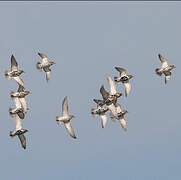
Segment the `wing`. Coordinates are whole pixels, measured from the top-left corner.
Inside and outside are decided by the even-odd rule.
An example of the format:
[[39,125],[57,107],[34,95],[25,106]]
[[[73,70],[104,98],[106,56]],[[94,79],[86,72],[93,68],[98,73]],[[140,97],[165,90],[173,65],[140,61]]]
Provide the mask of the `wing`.
[[76,140],[76,137],[70,122],[71,121],[64,123],[67,130],[71,137],[75,138]]
[[14,79],[17,83],[25,88],[25,86],[23,80],[18,76],[12,78],[14,78]]
[[46,73],[46,78],[47,82],[50,80],[51,70],[48,66],[43,68]]
[[116,122],[116,118],[110,110],[110,117],[112,121]]
[[22,106],[24,112],[26,113],[28,108],[27,107],[27,103],[25,99],[26,98],[19,98],[19,100]]
[[24,87],[23,86],[19,84],[18,92],[24,92]]
[[105,105],[104,104],[104,101],[103,100],[93,99],[95,103],[101,106]]
[[11,97],[15,104],[16,108],[21,108],[21,103],[18,97]]
[[165,78],[165,84],[167,84],[171,77],[170,75],[166,75]]
[[129,82],[125,82],[127,83],[124,83],[125,89],[125,93],[126,97],[127,97],[131,89],[131,84]]
[[127,124],[125,119],[123,117],[121,120],[120,118],[120,123],[122,127],[126,132],[127,130]]
[[51,71],[47,72],[46,73],[46,78],[47,82],[49,82],[51,74]]
[[117,113],[118,113],[122,112],[121,105],[117,103],[116,105],[116,109]]
[[23,148],[26,149],[26,136],[25,138],[24,134],[20,134],[22,135],[18,135],[18,137],[20,141]]
[[167,84],[171,77],[171,72],[170,71],[166,71],[164,72],[165,76],[165,84]]
[[42,59],[42,63],[45,64],[43,63],[48,63],[48,58],[45,54],[39,53],[38,54]]
[[18,65],[16,60],[14,56],[12,54],[11,59],[11,71],[17,71],[18,69]]
[[116,67],[115,68],[119,73],[120,71],[120,76],[125,76],[126,74],[126,70],[124,68]]
[[13,117],[15,118],[16,122],[16,131],[19,130],[23,129],[22,128],[22,125],[21,120],[17,114],[14,114]]
[[107,100],[109,96],[109,94],[105,89],[103,85],[102,85],[100,89],[100,92],[104,100]]
[[110,78],[108,75],[107,80],[109,84],[110,90],[110,94],[112,95],[116,94],[116,87],[114,82],[111,78],[111,76]]
[[67,116],[68,114],[68,101],[67,96],[66,96],[63,101],[62,106],[62,114],[63,116]]
[[107,120],[107,118],[105,114],[104,115],[100,115],[102,128],[104,128],[106,124]]
[[107,106],[108,108],[111,112],[113,116],[117,117],[117,113],[116,108],[114,104],[109,105]]
[[162,67],[163,69],[167,67],[168,65],[168,60],[165,58],[160,54],[158,54],[160,60],[162,64]]

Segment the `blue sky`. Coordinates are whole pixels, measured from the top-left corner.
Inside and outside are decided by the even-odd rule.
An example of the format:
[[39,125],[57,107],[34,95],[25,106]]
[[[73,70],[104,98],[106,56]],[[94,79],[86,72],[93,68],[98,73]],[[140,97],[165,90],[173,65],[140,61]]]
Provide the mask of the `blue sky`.
[[[1,91],[0,95],[1,101],[1,126],[0,137],[1,145],[0,166],[2,178],[15,180],[23,177],[27,180],[38,179],[48,180],[51,178],[55,179],[78,180],[118,179],[131,180],[151,180],[170,179],[177,180],[181,179],[180,170],[180,152],[181,148],[180,141],[181,136],[179,115],[180,93],[181,88],[180,81],[179,68],[181,64],[180,57],[181,7],[179,2],[1,2],[0,10],[1,34],[0,38],[1,74]],[[109,118],[105,129],[101,128],[100,120],[91,116],[90,111],[95,105],[92,98],[101,98],[99,91],[102,84],[108,89],[107,76],[113,77],[119,75],[114,69],[115,65],[126,68],[128,73],[136,77],[131,80],[132,88],[129,98],[121,97],[119,101],[123,108],[128,110],[128,114],[125,116],[128,122],[128,131],[124,132],[121,128],[119,123],[114,123]],[[9,94],[13,90],[17,90],[18,86],[14,80],[5,80],[4,71],[10,67],[10,58],[13,53],[19,64],[19,68],[26,72],[21,76],[25,83],[26,89],[32,92],[27,98],[29,109],[22,125],[30,131],[26,133],[27,143],[27,150],[22,150],[18,138],[11,139],[8,132],[15,128],[14,119],[9,116],[8,109],[14,106]],[[73,139],[68,135],[64,126],[57,126],[55,117],[61,114],[61,106],[64,96],[68,96],[70,114],[75,114],[72,124],[78,139]],[[164,85],[164,78],[155,75],[155,69],[161,65],[158,57],[158,53],[162,54],[168,59],[169,63],[176,66],[168,85]],[[44,53],[57,64],[52,66],[52,74],[50,82],[46,84],[45,75],[36,69],[36,64],[40,59],[36,52]],[[123,88],[120,84],[118,91],[123,92]]]

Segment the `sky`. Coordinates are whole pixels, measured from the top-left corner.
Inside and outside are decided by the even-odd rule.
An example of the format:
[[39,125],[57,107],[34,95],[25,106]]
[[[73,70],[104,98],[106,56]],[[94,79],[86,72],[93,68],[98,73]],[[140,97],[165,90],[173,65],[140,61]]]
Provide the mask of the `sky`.
[[[180,107],[181,77],[178,72],[181,65],[181,56],[180,52],[181,40],[180,36],[181,28],[181,6],[180,2],[0,2],[0,20],[1,24],[0,35],[0,52],[1,64],[0,73],[1,91],[0,95],[1,103],[1,128],[0,132],[1,150],[0,161],[1,177],[7,180],[12,179],[17,180],[22,177],[27,180],[40,179],[92,180],[98,180],[103,179],[146,180],[179,180],[181,176],[180,171],[181,161],[180,154],[181,148],[180,139],[181,135],[180,126]],[[129,110],[125,117],[128,124],[128,131],[124,132],[118,122],[114,122],[109,119],[104,130],[102,129],[100,119],[91,117],[91,108],[96,107],[93,98],[101,99],[99,90],[102,84],[109,91],[107,76],[115,77],[120,74],[114,69],[115,65],[126,69],[127,73],[136,76],[131,80],[132,88],[128,97],[122,96],[118,101],[124,109]],[[21,76],[25,84],[26,89],[32,93],[26,97],[29,109],[22,126],[30,131],[25,134],[27,141],[26,151],[22,148],[17,137],[11,139],[8,132],[15,129],[15,120],[8,114],[9,107],[15,107],[9,93],[18,89],[17,83],[13,80],[5,80],[4,71],[10,68],[10,58],[13,53],[18,62],[19,68],[25,71]],[[71,120],[77,139],[71,138],[63,125],[57,126],[56,121],[56,116],[60,115],[62,102],[65,96],[68,96],[69,112],[76,116]],[[161,64],[158,58],[158,52],[168,59],[169,63],[175,65],[176,69],[172,70],[172,77],[166,86],[163,77],[156,76],[155,71]],[[36,63],[41,60],[37,53],[44,53],[56,64],[51,67],[52,71],[50,82],[46,83],[45,74],[36,70]],[[119,85],[117,91],[124,93],[124,87]]]

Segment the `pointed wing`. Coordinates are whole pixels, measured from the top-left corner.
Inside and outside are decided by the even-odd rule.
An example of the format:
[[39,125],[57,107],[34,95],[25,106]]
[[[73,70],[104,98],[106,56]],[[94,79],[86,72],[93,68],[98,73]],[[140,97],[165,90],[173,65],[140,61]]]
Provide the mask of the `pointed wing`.
[[103,100],[93,99],[96,104],[102,106],[104,105],[104,101]]
[[117,113],[118,113],[122,112],[121,105],[117,103],[116,105],[116,109]]
[[26,149],[26,136],[25,138],[24,134],[20,134],[22,135],[18,135],[18,137],[20,141],[23,148]]
[[26,114],[28,108],[27,107],[27,103],[25,99],[26,98],[19,98],[19,100],[23,109],[23,110]]
[[46,78],[47,82],[49,82],[51,74],[51,71],[47,72],[46,73]]
[[70,122],[69,120],[68,122],[64,123],[67,130],[71,137],[75,138],[76,140],[76,137]]
[[107,118],[105,114],[104,115],[100,115],[102,128],[104,128],[106,124],[107,120]]
[[125,89],[125,96],[127,97],[131,89],[131,84],[129,82],[125,82],[127,83],[124,83]]
[[16,108],[21,108],[21,104],[19,98],[17,97],[11,97],[15,104]]
[[116,118],[110,110],[110,114],[109,114],[112,121],[116,122]]
[[38,53],[38,54],[42,59],[42,63],[44,64],[48,63],[48,58],[45,54],[41,53]]
[[167,84],[171,77],[170,75],[166,75],[165,78],[165,84]]
[[46,78],[47,82],[50,80],[51,70],[48,66],[43,68],[46,73]]
[[121,120],[120,118],[120,123],[122,127],[126,132],[127,130],[127,124],[125,119],[123,117]]
[[24,92],[24,87],[23,86],[19,84],[18,92]]
[[167,67],[168,65],[168,60],[165,58],[160,54],[158,54],[158,56],[162,64],[162,67],[163,69]]
[[102,85],[100,89],[100,92],[104,100],[107,100],[109,96],[109,94],[105,89],[103,85]]
[[108,108],[111,112],[113,116],[117,117],[117,113],[116,108],[114,104],[109,105],[107,106]]
[[68,116],[68,101],[67,96],[66,96],[63,101],[62,106],[62,115],[64,116]]
[[107,80],[109,84],[110,90],[110,94],[112,95],[116,94],[116,87],[114,82],[111,78],[111,76],[110,78],[108,75]]
[[11,71],[15,71],[18,70],[18,65],[16,60],[14,56],[12,54],[11,59]]
[[13,117],[15,118],[16,122],[16,131],[19,130],[23,129],[22,128],[22,125],[21,120],[17,114],[14,114]]
[[24,87],[25,87],[23,80],[18,76],[14,77],[13,77],[16,82],[20,85]]
[[116,67],[115,68],[120,74],[120,76],[125,76],[126,74],[126,70],[124,68]]
[[170,71],[166,71],[164,72],[165,76],[165,84],[167,84],[171,77],[171,72]]

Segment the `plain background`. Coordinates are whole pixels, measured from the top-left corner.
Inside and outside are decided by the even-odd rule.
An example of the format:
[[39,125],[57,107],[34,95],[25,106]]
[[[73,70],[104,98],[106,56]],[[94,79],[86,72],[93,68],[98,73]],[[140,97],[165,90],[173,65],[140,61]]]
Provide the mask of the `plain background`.
[[[146,180],[177,180],[181,178],[180,169],[181,161],[180,156],[181,148],[180,139],[181,135],[180,126],[180,106],[181,78],[180,74],[181,56],[180,52],[181,42],[180,34],[181,30],[181,7],[180,2],[78,2],[0,2],[0,54],[1,110],[0,140],[1,144],[0,167],[1,179],[23,179],[30,180],[35,179],[98,180],[103,179]],[[128,120],[128,131],[124,132],[118,122],[112,122],[109,118],[105,129],[102,129],[100,119],[91,117],[90,109],[96,106],[92,98],[101,98],[99,91],[102,83],[108,91],[107,75],[112,77],[120,75],[114,68],[116,66],[126,68],[128,73],[136,76],[131,81],[132,89],[128,97],[122,96],[119,101],[123,108],[128,110],[128,114],[124,117]],[[5,80],[4,71],[10,68],[10,58],[13,53],[18,62],[19,68],[25,71],[21,76],[27,89],[32,93],[26,97],[30,110],[23,121],[23,127],[30,130],[26,133],[27,143],[27,150],[22,149],[18,138],[11,139],[8,132],[15,129],[14,119],[9,116],[8,109],[14,106],[9,94],[12,90],[17,90],[18,86],[14,80]],[[57,126],[55,117],[61,114],[62,99],[68,96],[70,114],[74,114],[75,118],[71,122],[78,139],[73,139],[68,135],[64,126]],[[155,71],[161,64],[158,58],[159,52],[169,60],[169,64],[173,64],[177,67],[172,72],[172,77],[168,84],[164,85],[164,77],[156,76]],[[46,83],[45,74],[36,70],[36,63],[42,59],[37,55],[38,51],[44,53],[56,64],[51,67],[52,71],[50,82]],[[124,89],[121,84],[117,90],[123,93]]]

